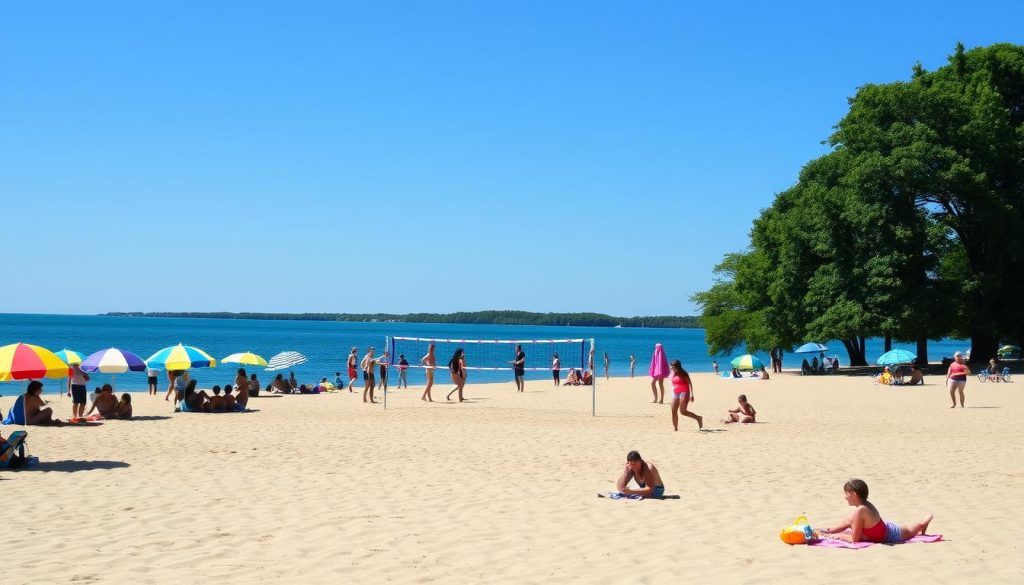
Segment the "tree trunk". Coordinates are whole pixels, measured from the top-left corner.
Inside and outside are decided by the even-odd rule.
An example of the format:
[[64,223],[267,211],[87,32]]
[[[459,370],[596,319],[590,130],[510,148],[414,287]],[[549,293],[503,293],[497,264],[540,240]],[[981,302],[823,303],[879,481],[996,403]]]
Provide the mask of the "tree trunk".
[[884,338],[884,353],[892,350],[892,335],[887,333]]
[[924,367],[928,365],[928,339],[927,334],[922,333],[918,335],[916,340],[917,346],[917,359],[915,363],[919,367]]
[[864,340],[863,336],[841,340],[850,357],[850,366],[863,366],[867,365],[865,358]]
[[996,356],[998,348],[998,341],[992,334],[978,333],[971,334],[971,355],[970,364],[978,364],[987,365],[990,359]]

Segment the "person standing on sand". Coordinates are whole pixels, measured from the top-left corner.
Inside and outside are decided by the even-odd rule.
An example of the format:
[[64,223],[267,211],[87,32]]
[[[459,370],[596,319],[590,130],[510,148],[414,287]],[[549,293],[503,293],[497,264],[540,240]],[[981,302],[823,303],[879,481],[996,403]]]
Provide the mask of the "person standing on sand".
[[148,391],[149,395],[155,396],[158,391],[158,370],[154,368],[148,368],[147,371]]
[[604,372],[606,380],[610,379],[609,376],[610,360],[609,356],[607,352],[603,352],[603,362]]
[[458,402],[464,402],[463,390],[466,380],[466,367],[464,355],[464,350],[461,348],[457,348],[454,353],[448,364],[449,369],[454,386],[445,399],[450,401],[452,393],[458,392]]
[[354,384],[357,379],[357,365],[359,362],[357,353],[358,353],[357,347],[353,347],[351,350],[347,360],[347,372],[349,380],[349,387],[350,393],[354,393]]
[[592,345],[588,353],[588,369],[591,373],[595,373],[594,360],[595,349]]
[[374,358],[375,348],[371,346],[368,348],[367,353],[363,358],[360,364],[363,374],[364,382],[363,403],[367,402],[367,392],[369,395],[369,403],[376,403],[374,399],[374,391],[376,383],[374,370],[377,360]]
[[249,396],[249,380],[244,368],[238,368],[234,382],[237,392],[237,396],[235,396],[235,404],[240,405],[243,409],[246,407]]
[[84,417],[87,394],[87,389],[86,382],[90,381],[89,375],[80,369],[80,364],[72,364],[73,372],[68,379],[68,392],[72,397],[72,418],[80,418]]
[[434,381],[434,377],[436,365],[435,344],[431,342],[428,347],[427,354],[421,358],[420,362],[424,367],[426,379],[426,386],[420,400],[433,402],[431,392]]
[[514,370],[514,378],[518,393],[519,392],[524,392],[525,361],[526,357],[520,344],[515,345],[515,359],[511,362]]
[[673,387],[672,412],[672,421],[675,432],[678,431],[678,415],[681,414],[697,421],[699,430],[703,428],[703,417],[687,410],[690,402],[695,401],[694,390],[692,381],[688,373],[681,365],[680,360],[674,360],[671,365],[671,369],[673,374],[671,382]]
[[630,378],[634,378],[636,361],[635,355],[631,353],[629,356],[629,362]]
[[560,385],[560,359],[558,353],[553,353],[552,364],[552,373],[555,387]]
[[960,407],[964,408],[964,390],[966,385],[967,377],[971,373],[969,367],[964,363],[963,354],[957,350],[954,355],[954,360],[949,367],[946,380],[952,402],[951,408],[956,408],[956,393],[959,392]]
[[383,353],[379,362],[379,370],[380,380],[378,385],[383,391],[387,392],[389,360],[389,353],[386,349]]
[[408,388],[407,377],[407,372],[409,367],[409,363],[403,354],[400,354],[398,363],[399,377],[397,387],[399,389],[403,387]]
[[[670,374],[670,370],[668,361],[661,343],[656,343],[649,370],[649,374],[652,380],[651,383],[652,392],[654,396],[653,402],[663,404],[664,394],[664,381]],[[659,386],[660,388],[660,397],[659,394]]]

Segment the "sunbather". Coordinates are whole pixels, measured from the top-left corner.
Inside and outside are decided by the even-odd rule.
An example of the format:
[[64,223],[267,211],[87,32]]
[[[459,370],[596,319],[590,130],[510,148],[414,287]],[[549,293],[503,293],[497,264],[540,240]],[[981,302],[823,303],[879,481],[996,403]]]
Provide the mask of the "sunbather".
[[726,417],[722,419],[722,423],[751,423],[756,422],[756,411],[752,405],[747,401],[747,397],[743,394],[738,396],[738,407],[734,409],[730,409]]
[[41,398],[43,383],[37,380],[31,380],[28,385],[23,400],[25,412],[25,421],[27,425],[44,425],[63,426],[63,422],[54,418],[52,408],[44,406],[49,403]]
[[[664,483],[656,466],[652,463],[645,462],[637,451],[632,451],[627,454],[626,463],[622,473],[617,481],[617,490],[626,495],[639,495],[645,498],[661,498],[664,494],[665,488]],[[635,481],[639,489],[632,489],[627,486],[631,480]]]
[[113,393],[113,387],[109,384],[104,384],[100,393],[92,403],[86,415],[87,417],[96,409],[102,417],[106,419],[117,418],[117,411],[118,399]]
[[121,419],[131,419],[133,415],[131,400],[131,395],[127,393],[123,393],[116,407],[116,416]]
[[[891,522],[885,522],[873,504],[868,501],[868,485],[860,479],[850,479],[844,486],[845,497],[848,504],[856,509],[851,516],[834,527],[818,530],[819,536],[852,542],[897,543],[908,540],[919,534],[925,534],[933,517],[930,513],[922,522],[909,526],[901,526]],[[846,529],[851,529],[851,533],[845,533]]]

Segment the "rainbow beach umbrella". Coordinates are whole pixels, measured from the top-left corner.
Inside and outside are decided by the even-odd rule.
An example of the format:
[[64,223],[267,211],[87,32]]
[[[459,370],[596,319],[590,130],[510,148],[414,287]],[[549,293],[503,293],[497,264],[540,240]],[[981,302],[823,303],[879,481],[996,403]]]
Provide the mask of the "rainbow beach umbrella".
[[131,352],[114,348],[110,348],[93,353],[81,363],[81,369],[86,372],[92,372],[108,373],[112,375],[112,382],[116,391],[116,381],[114,374],[132,371],[142,371],[146,370],[146,365],[141,358]]
[[216,367],[216,360],[204,351],[192,346],[185,346],[180,343],[178,345],[165,348],[158,351],[148,358],[144,363],[150,368],[170,370],[183,370],[200,367]]
[[62,378],[70,376],[71,370],[68,364],[48,349],[38,346],[18,342],[18,343],[0,347],[0,381],[5,381],[50,378]]
[[241,353],[234,353],[220,360],[222,364],[234,364],[258,366],[264,367],[267,366],[267,361],[260,356],[251,352],[245,352]]
[[84,356],[78,352],[66,348],[56,352],[54,354],[69,365],[81,364],[84,358]]
[[750,354],[746,354],[736,358],[731,361],[731,365],[736,368],[742,370],[758,370],[764,367],[760,359]]

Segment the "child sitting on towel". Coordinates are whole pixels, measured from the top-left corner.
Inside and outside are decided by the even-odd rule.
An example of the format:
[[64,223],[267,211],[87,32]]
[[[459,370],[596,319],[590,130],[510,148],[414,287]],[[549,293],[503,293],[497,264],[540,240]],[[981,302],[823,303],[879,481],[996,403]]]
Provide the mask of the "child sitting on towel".
[[933,515],[929,515],[920,523],[910,526],[901,526],[891,522],[883,521],[878,511],[873,504],[868,501],[868,487],[864,481],[859,479],[851,479],[844,485],[845,499],[849,505],[855,507],[854,513],[846,520],[841,522],[834,527],[818,530],[818,537],[854,542],[895,543],[904,542],[919,534],[925,534]]
[[212,389],[213,396],[210,397],[207,406],[211,412],[224,412],[224,398],[220,396],[221,390],[221,386],[215,385]]

